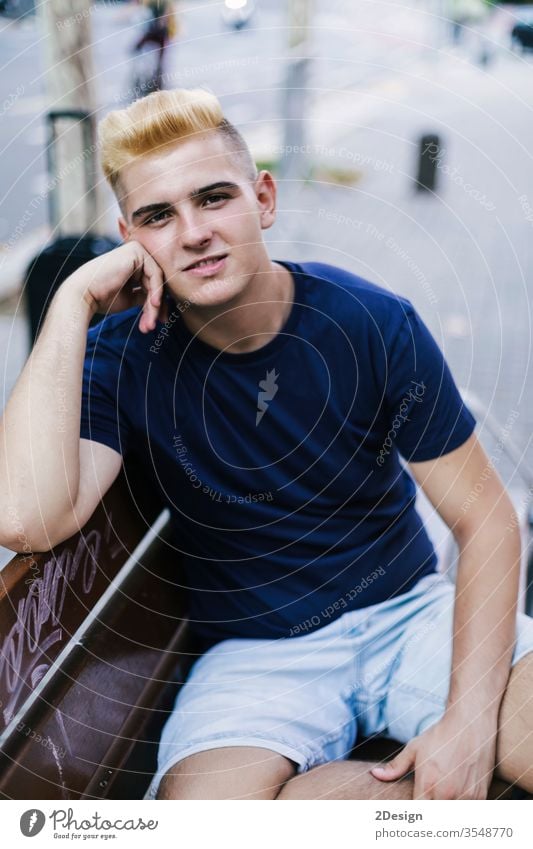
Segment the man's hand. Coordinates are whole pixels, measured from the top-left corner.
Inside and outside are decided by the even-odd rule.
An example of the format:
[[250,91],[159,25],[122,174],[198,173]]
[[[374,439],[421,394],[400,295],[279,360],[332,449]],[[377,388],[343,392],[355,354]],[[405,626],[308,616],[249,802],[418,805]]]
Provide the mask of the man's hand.
[[495,764],[496,752],[496,722],[486,722],[471,717],[467,720],[448,711],[440,721],[423,733],[411,740],[401,752],[388,763],[370,770],[374,777],[382,781],[394,781],[414,770],[414,799],[486,799]]
[[119,247],[85,264],[72,274],[63,285],[70,288],[75,287],[81,289],[81,295],[94,313],[104,314],[118,312],[142,305],[143,309],[139,324],[141,332],[146,333],[154,329],[158,318],[165,322],[164,283],[163,272],[152,256],[136,241],[132,240]]

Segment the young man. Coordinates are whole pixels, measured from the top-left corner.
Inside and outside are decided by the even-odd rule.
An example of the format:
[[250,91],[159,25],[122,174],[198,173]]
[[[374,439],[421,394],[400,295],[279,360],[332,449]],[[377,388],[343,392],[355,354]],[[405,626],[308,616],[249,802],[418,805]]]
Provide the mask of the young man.
[[[164,91],[107,116],[101,126],[102,164],[120,204],[123,246],[81,268],[64,283],[54,299],[41,334],[5,411],[2,466],[10,487],[2,517],[15,509],[35,550],[50,548],[85,523],[119,472],[124,455],[132,454],[143,463],[171,509],[185,569],[175,577],[189,589],[191,626],[206,650],[192,668],[162,735],[158,772],[150,792],[160,798],[300,798],[304,797],[485,798],[493,772],[533,791],[530,697],[533,685],[533,620],[515,615],[521,543],[512,505],[473,432],[475,421],[462,402],[440,351],[409,302],[340,269],[317,263],[271,261],[261,236],[275,219],[276,183],[266,170],[258,174],[242,138],[224,119],[217,99],[203,91]],[[456,588],[436,573],[436,555],[414,506],[415,478],[455,535],[461,553]],[[357,736],[385,734],[408,744],[391,765],[373,768],[346,760]],[[0,541],[16,549],[15,533],[3,517]],[[86,335],[94,313],[113,313]]]

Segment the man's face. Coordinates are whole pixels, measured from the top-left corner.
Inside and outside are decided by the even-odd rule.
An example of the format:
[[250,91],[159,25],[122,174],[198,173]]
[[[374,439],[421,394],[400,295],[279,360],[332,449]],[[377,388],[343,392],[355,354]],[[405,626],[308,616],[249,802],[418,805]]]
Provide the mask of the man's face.
[[275,184],[269,172],[262,172],[253,184],[244,170],[240,159],[228,149],[222,136],[214,132],[175,144],[164,152],[144,157],[124,168],[120,177],[124,218],[118,219],[122,237],[135,239],[151,254],[162,269],[169,291],[180,301],[187,300],[198,306],[214,306],[221,305],[239,295],[264,264],[265,252],[261,231],[271,226],[275,216]]

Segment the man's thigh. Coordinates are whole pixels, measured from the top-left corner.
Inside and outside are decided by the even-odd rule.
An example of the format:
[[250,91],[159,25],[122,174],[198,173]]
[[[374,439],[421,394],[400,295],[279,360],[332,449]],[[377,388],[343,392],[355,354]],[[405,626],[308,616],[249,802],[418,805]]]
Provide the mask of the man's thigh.
[[270,800],[275,799],[286,781],[293,777],[296,771],[296,764],[283,756],[264,748],[234,746],[203,751],[186,757],[167,772],[161,781],[157,795],[157,799],[193,799],[210,800],[233,799],[259,799]]

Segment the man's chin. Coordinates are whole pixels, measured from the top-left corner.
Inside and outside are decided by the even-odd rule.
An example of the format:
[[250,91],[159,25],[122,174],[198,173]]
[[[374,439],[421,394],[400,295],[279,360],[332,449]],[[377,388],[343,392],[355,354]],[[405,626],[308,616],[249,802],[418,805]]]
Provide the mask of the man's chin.
[[213,307],[222,306],[236,297],[242,290],[242,285],[235,278],[227,276],[223,277],[214,276],[210,278],[205,278],[191,286],[190,284],[186,286],[181,287],[179,292],[175,291],[172,294],[179,302],[189,304],[196,307]]

